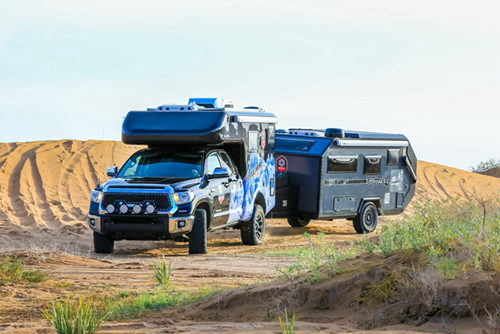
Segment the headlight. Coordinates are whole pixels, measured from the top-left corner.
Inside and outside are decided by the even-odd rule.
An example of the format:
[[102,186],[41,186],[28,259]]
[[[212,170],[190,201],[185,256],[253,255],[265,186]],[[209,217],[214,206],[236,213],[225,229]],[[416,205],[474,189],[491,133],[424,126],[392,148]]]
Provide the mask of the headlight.
[[98,190],[93,190],[91,193],[91,201],[99,204],[102,198],[102,192]]
[[176,205],[180,205],[185,204],[192,202],[194,198],[194,193],[191,191],[187,191],[189,192],[183,192],[175,193],[173,194],[173,198],[175,202]]

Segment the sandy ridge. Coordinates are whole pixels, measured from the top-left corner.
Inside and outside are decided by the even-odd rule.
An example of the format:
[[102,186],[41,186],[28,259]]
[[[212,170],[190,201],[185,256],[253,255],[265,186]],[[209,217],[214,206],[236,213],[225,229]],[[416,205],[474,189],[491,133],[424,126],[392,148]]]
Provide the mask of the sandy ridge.
[[[113,165],[120,165],[134,152],[141,148],[113,141],[103,141],[54,140],[22,143],[0,143],[0,242],[9,242],[25,238],[42,238],[46,240],[60,241],[75,238],[84,242],[90,241],[91,233],[85,226],[90,192],[98,182],[98,175],[103,183],[107,178],[105,174],[106,167]],[[476,174],[438,164],[419,161],[417,171],[418,181],[415,200],[430,199],[442,199],[459,196],[467,198],[474,192],[487,195],[500,192],[500,179],[488,176]]]

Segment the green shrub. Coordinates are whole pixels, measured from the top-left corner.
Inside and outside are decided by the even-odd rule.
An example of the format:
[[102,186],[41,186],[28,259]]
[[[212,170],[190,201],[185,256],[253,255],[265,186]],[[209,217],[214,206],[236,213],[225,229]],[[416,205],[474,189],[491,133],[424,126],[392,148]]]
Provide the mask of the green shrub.
[[401,220],[389,222],[382,230],[379,241],[379,248],[385,258],[394,250],[410,250],[414,252],[427,254],[430,263],[445,274],[446,278],[457,277],[450,272],[460,269],[456,258],[464,259],[461,264],[474,267],[478,270],[498,268],[499,263],[500,239],[500,217],[498,213],[498,207],[495,206],[496,201],[493,197],[486,200],[478,200],[478,197],[472,196],[470,200],[465,201],[458,198],[431,202],[416,203],[414,207],[414,213]]
[[164,258],[163,254],[161,260],[159,257],[156,262],[151,265],[151,268],[153,272],[153,279],[158,283],[163,286],[167,286],[169,284],[172,268],[172,263],[171,259],[168,265],[167,265],[165,257]]
[[175,307],[187,305],[203,300],[208,300],[216,293],[220,292],[221,288],[201,288],[197,290],[191,291],[180,290],[170,291],[164,288],[156,288],[152,291],[144,290],[137,294],[121,291],[116,296],[108,297],[104,297],[103,300],[105,307],[110,312],[112,320],[127,320],[140,318],[144,312],[153,311],[161,311],[169,307]]
[[369,239],[369,236],[366,232],[361,239],[360,242],[360,247],[361,253],[370,253],[374,252],[377,248],[376,244],[372,243]]
[[16,282],[24,279],[34,283],[47,281],[45,280],[49,279],[47,274],[39,270],[26,270],[21,260],[17,259],[13,259],[7,255],[1,263],[0,261],[0,284],[5,284],[9,282]]
[[90,334],[96,332],[100,326],[110,315],[108,312],[98,310],[91,297],[86,301],[84,296],[80,297],[77,301],[71,300],[69,295],[65,302],[59,302],[51,299],[49,307],[43,311],[43,315],[55,329],[58,334]]

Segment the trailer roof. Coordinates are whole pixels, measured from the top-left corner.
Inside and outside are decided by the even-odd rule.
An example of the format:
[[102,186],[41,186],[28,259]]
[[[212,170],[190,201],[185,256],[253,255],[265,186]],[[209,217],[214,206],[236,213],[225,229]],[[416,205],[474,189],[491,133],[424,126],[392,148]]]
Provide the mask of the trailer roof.
[[[335,130],[343,131],[344,134],[344,138],[353,138],[371,140],[408,140],[405,136],[401,134],[394,134],[373,132],[359,131],[336,129]],[[330,129],[310,129],[296,128],[292,128],[288,130],[277,130],[276,134],[283,135],[297,136],[312,137],[325,137],[333,139],[337,137],[328,137],[325,134],[325,132]]]

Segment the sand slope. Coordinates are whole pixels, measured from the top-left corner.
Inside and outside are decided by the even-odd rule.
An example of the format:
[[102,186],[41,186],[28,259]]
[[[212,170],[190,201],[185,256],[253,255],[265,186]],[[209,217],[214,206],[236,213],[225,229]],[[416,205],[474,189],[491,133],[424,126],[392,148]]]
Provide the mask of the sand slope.
[[0,242],[25,237],[30,237],[59,240],[74,236],[90,235],[84,225],[89,203],[89,193],[96,186],[99,174],[102,180],[106,179],[105,170],[107,166],[122,164],[130,154],[140,148],[136,146],[126,146],[119,142],[109,141],[90,141],[61,140],[51,141],[20,143],[0,143]]
[[[102,181],[106,181],[105,168],[112,165],[120,165],[140,146],[129,146],[113,141],[90,141],[61,140],[21,143],[0,143],[0,243],[27,238],[40,238],[45,240],[62,241],[72,239],[90,242],[91,232],[86,226],[86,218],[89,202],[89,194],[97,183],[99,173]],[[500,179],[494,178],[436,164],[420,161],[417,173],[419,180],[416,193],[416,198],[442,199],[459,195],[466,197],[472,192],[489,194],[500,192]]]

